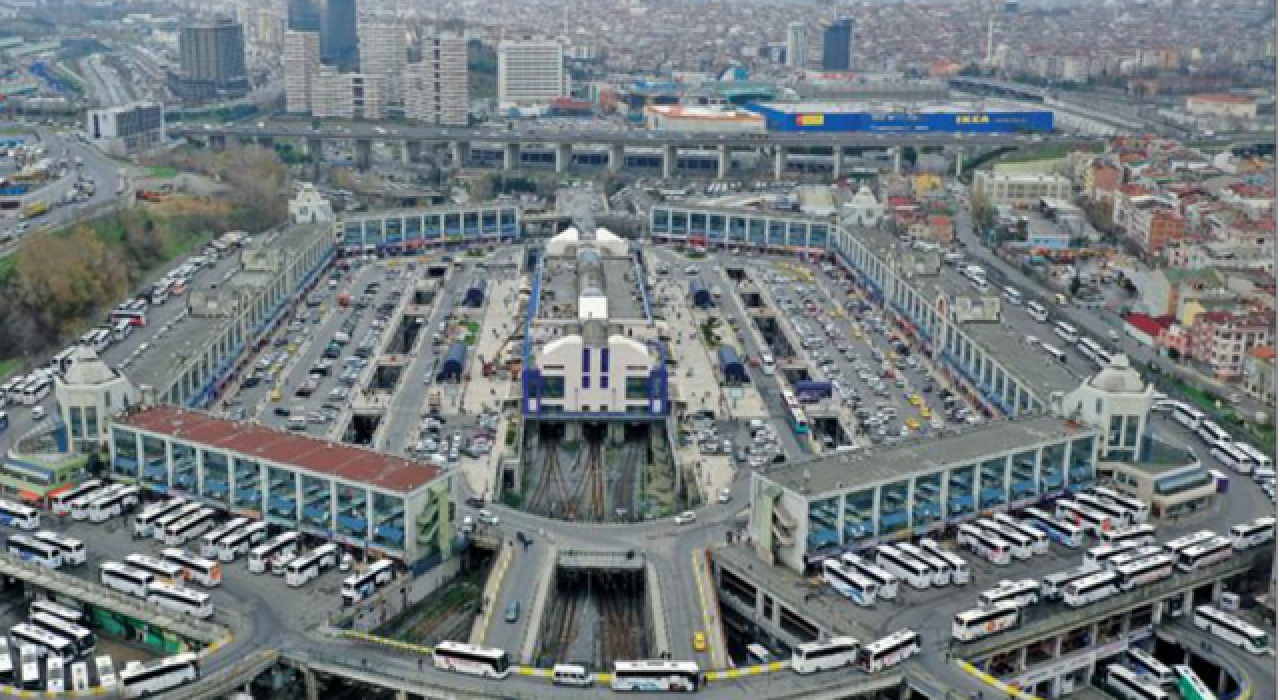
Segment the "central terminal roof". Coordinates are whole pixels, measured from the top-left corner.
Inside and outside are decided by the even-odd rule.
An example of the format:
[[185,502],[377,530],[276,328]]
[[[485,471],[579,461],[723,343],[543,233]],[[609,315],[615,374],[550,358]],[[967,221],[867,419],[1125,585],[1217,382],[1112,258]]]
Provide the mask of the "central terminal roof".
[[117,417],[114,423],[179,439],[187,442],[223,449],[324,475],[400,493],[410,493],[436,479],[441,472],[432,466],[340,443],[270,429],[255,423],[227,420],[170,405],[158,405]]
[[940,471],[949,466],[973,464],[990,456],[1055,440],[1094,434],[1091,429],[1077,426],[1057,417],[1037,417],[1032,419],[989,423],[958,434],[926,436],[891,446],[858,452],[842,453],[782,465],[760,471],[764,477],[788,489],[808,493],[810,498],[868,487],[877,484],[908,479],[915,475]]

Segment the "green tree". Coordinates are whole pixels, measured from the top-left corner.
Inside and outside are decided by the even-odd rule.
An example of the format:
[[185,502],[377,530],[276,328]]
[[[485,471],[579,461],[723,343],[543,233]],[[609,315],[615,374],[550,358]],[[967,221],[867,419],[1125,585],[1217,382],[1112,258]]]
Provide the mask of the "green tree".
[[970,199],[971,208],[974,221],[984,233],[992,229],[995,223],[996,217],[996,211],[989,198],[982,191],[975,189],[971,192]]

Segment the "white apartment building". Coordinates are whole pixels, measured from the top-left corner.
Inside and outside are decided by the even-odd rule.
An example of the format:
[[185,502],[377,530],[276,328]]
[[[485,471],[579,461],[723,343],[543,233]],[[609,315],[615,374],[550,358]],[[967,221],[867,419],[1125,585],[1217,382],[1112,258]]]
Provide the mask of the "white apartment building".
[[302,32],[288,31],[284,37],[284,76],[286,107],[287,113],[309,113],[312,109],[311,99],[313,82],[319,66],[319,34],[314,32]]
[[469,97],[466,38],[459,36],[424,36],[419,45],[420,60],[407,65],[403,83],[405,114],[408,119],[450,126],[463,126],[468,123]]
[[559,41],[548,39],[501,40],[498,45],[498,97],[501,107],[546,105],[556,98],[568,95],[568,79],[564,63],[564,47]]
[[806,67],[808,51],[806,29],[803,22],[796,21],[788,24],[786,39],[786,65],[790,68],[802,70]]
[[323,67],[312,80],[311,112],[314,117],[321,118],[377,119],[384,117],[384,101],[381,80],[361,73],[342,73]]
[[993,206],[1004,205],[1018,207],[1034,206],[1041,198],[1056,199],[1070,201],[1072,193],[1070,179],[1059,175],[1006,173],[979,171],[974,176],[973,191],[983,193]]
[[403,88],[405,74],[408,63],[407,57],[408,39],[404,25],[385,21],[362,22],[358,30],[360,68],[362,73],[380,81],[383,90],[382,97],[389,104],[403,104],[404,100]]

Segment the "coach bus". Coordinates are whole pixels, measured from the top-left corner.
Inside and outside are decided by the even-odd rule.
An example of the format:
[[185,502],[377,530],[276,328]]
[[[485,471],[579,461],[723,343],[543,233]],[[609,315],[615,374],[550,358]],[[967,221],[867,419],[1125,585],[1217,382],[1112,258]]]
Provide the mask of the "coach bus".
[[1019,530],[1006,527],[992,520],[983,518],[975,521],[974,525],[980,529],[987,535],[1007,542],[1010,546],[1010,554],[1015,558],[1022,560],[1030,559],[1034,552],[1035,540]]
[[971,574],[967,562],[962,558],[950,551],[942,547],[934,540],[924,537],[920,542],[920,549],[947,563],[951,572],[951,583],[957,585],[966,585],[971,579]]
[[148,585],[146,599],[149,604],[171,609],[203,620],[213,616],[214,610],[210,595],[196,590],[161,582],[156,582]]
[[1111,571],[1098,571],[1094,575],[1068,583],[1063,592],[1063,600],[1069,607],[1082,607],[1115,594],[1118,590],[1118,577],[1116,573]]
[[53,496],[51,504],[51,510],[54,515],[66,516],[71,514],[71,502],[79,498],[96,492],[103,486],[103,482],[96,479],[91,479]]
[[1173,668],[1176,675],[1176,684],[1183,700],[1217,700],[1218,696],[1209,689],[1195,672],[1188,665],[1178,665]]
[[1233,526],[1229,529],[1229,537],[1237,550],[1247,549],[1274,540],[1277,520],[1273,517],[1262,517],[1249,522]]
[[124,561],[125,565],[133,569],[149,573],[154,577],[154,581],[169,584],[175,584],[183,581],[183,570],[181,566],[170,562],[158,560],[149,556],[135,553],[127,556]]
[[1109,561],[1126,553],[1127,552],[1136,548],[1136,546],[1130,545],[1102,545],[1090,549],[1086,551],[1083,557],[1083,566],[1095,569],[1102,569],[1106,568]]
[[0,500],[0,525],[16,527],[25,530],[36,530],[40,524],[39,512],[34,508],[4,500]]
[[1190,572],[1212,565],[1230,558],[1235,551],[1230,539],[1215,536],[1213,539],[1181,550],[1177,555],[1177,568],[1183,571]]
[[128,698],[136,698],[158,694],[197,680],[200,676],[200,665],[198,656],[193,653],[184,653],[144,663],[130,662],[118,674],[118,686],[123,697]]
[[1169,695],[1158,686],[1145,680],[1132,671],[1118,664],[1112,664],[1107,669],[1106,686],[1128,700],[1168,700]]
[[903,542],[895,545],[899,552],[924,564],[933,572],[933,585],[941,587],[952,584],[952,570],[950,565],[947,561],[932,554],[908,542]]
[[1030,519],[1031,524],[1042,531],[1053,541],[1064,547],[1078,548],[1084,545],[1084,532],[1079,526],[1065,522],[1046,512],[1035,508],[1029,508],[1024,511],[1025,516]]
[[1144,501],[1126,496],[1111,489],[1100,487],[1093,487],[1088,492],[1104,501],[1123,508],[1132,514],[1131,522],[1136,523],[1145,523],[1149,517],[1150,509],[1149,505]]
[[195,514],[182,520],[171,523],[165,527],[164,542],[169,547],[179,546],[190,540],[203,534],[217,525],[219,515],[217,510],[210,508],[203,508]]
[[1074,499],[1076,503],[1087,509],[1110,517],[1115,528],[1129,527],[1134,524],[1136,515],[1129,510],[1107,502],[1102,499],[1086,493],[1080,493],[1075,495]]
[[49,545],[57,549],[60,553],[64,565],[72,566],[84,564],[87,560],[87,548],[81,540],[57,534],[50,531],[39,531],[32,538]]
[[1120,524],[1110,515],[1092,510],[1074,501],[1062,500],[1056,503],[1055,514],[1057,518],[1077,525],[1089,533],[1099,537],[1102,533],[1115,528]]
[[1202,530],[1197,532],[1188,534],[1165,543],[1163,547],[1171,553],[1176,555],[1193,546],[1205,543],[1213,539],[1218,536],[1212,531],[1208,530]]
[[353,605],[370,597],[377,589],[390,584],[394,577],[394,567],[391,560],[385,559],[373,563],[365,571],[351,575],[343,581],[341,593],[344,604]]
[[201,536],[200,555],[207,558],[219,558],[219,544],[220,540],[238,531],[249,524],[250,520],[245,517],[235,517]]
[[1234,616],[1207,605],[1197,606],[1194,612],[1193,623],[1197,628],[1207,631],[1212,635],[1255,655],[1267,653],[1268,647],[1268,638],[1265,632]]
[[432,651],[432,660],[436,669],[500,679],[506,678],[511,672],[510,660],[507,652],[502,649],[481,647],[469,644],[449,641],[441,641],[435,645]]
[[966,523],[960,526],[957,538],[957,543],[968,547],[991,563],[998,566],[1008,565],[1012,557],[1012,545],[1007,541],[971,524]]
[[289,562],[286,568],[286,584],[292,587],[298,587],[318,577],[325,569],[333,567],[338,563],[340,556],[339,547],[333,543],[326,543],[307,554],[296,558]]
[[888,600],[896,599],[898,594],[898,578],[863,558],[851,553],[845,553],[841,558],[844,564],[876,583],[878,590],[878,595],[881,599]]
[[1009,603],[1002,603],[992,607],[985,607],[961,612],[955,615],[953,622],[952,636],[956,640],[964,642],[974,641],[1011,628],[1017,625],[1021,615],[1019,606]]
[[195,581],[206,587],[214,587],[220,585],[222,577],[221,565],[217,562],[207,558],[201,557],[178,548],[163,549],[162,555],[164,562],[177,566],[181,569],[181,577],[185,580]]
[[7,552],[23,560],[34,562],[51,569],[59,569],[63,564],[61,550],[53,545],[22,534],[9,536],[7,544]]
[[1115,569],[1119,582],[1119,586],[1122,591],[1128,591],[1138,586],[1151,584],[1169,577],[1174,573],[1173,559],[1168,554],[1158,554],[1132,563],[1119,566]]
[[1032,525],[1004,513],[998,513],[993,516],[994,522],[1007,530],[1020,533],[1031,540],[1031,554],[1042,554],[1047,553],[1049,546],[1049,538],[1044,532]]
[[151,537],[156,522],[169,515],[174,514],[186,506],[187,502],[181,498],[174,498],[167,501],[149,506],[145,510],[134,517],[134,535],[141,537]]
[[867,673],[875,673],[899,665],[918,653],[920,649],[920,637],[914,630],[903,629],[865,646],[859,651],[857,664],[860,669]]
[[702,673],[698,665],[690,661],[652,660],[641,660],[639,661],[615,661],[611,685],[612,689],[619,691],[682,692],[694,692],[701,686]]
[[857,640],[851,637],[835,637],[828,640],[803,643],[796,646],[791,659],[791,668],[798,673],[805,674],[845,667],[855,663],[860,646]]
[[905,581],[915,589],[927,589],[932,585],[933,573],[925,564],[903,554],[895,548],[888,545],[880,545],[875,550],[875,564]]
[[247,553],[254,547],[258,546],[266,539],[268,532],[268,525],[263,522],[254,522],[237,531],[225,535],[217,544],[217,557],[220,561],[227,562],[234,561],[239,555]]
[[100,523],[123,513],[129,508],[135,507],[140,502],[140,489],[133,485],[121,485],[115,491],[99,496],[91,501],[88,506],[88,518],[90,522]]
[[28,645],[34,647],[39,655],[45,657],[49,663],[55,662],[61,664],[69,663],[76,658],[76,651],[74,642],[52,634],[32,624],[20,623],[13,626],[9,632],[14,641],[21,645]]
[[1047,575],[1042,579],[1041,594],[1045,600],[1055,600],[1061,597],[1066,586],[1072,582],[1092,576],[1099,571],[1094,568],[1081,566]]
[[1140,676],[1153,681],[1161,686],[1173,684],[1176,679],[1172,670],[1166,665],[1147,652],[1137,647],[1130,647],[1127,651],[1132,669]]
[[36,613],[30,617],[30,624],[56,636],[66,639],[74,644],[78,657],[93,653],[96,649],[96,639],[94,634],[87,629],[77,624],[46,613]]
[[857,604],[866,607],[873,606],[877,596],[877,587],[874,582],[846,566],[838,559],[825,559],[823,563],[822,579],[840,594]]
[[1041,591],[1041,585],[1033,579],[1025,579],[1017,581],[1001,581],[996,588],[985,591],[979,595],[979,600],[982,605],[992,607],[1000,603],[1009,603],[1022,608],[1038,603]]
[[140,598],[145,598],[148,586],[154,582],[154,576],[149,573],[137,570],[117,562],[108,561],[101,564],[100,581],[106,587]]
[[166,529],[173,524],[195,515],[205,508],[201,503],[185,503],[179,508],[168,512],[151,521],[151,537],[162,542],[165,538]]
[[267,573],[272,561],[279,557],[292,558],[300,545],[301,535],[293,531],[282,533],[271,540],[254,548],[249,552],[248,563],[249,571],[255,573]]
[[1155,528],[1147,524],[1140,524],[1126,529],[1110,531],[1103,534],[1099,539],[1100,543],[1104,545],[1147,546],[1155,543]]

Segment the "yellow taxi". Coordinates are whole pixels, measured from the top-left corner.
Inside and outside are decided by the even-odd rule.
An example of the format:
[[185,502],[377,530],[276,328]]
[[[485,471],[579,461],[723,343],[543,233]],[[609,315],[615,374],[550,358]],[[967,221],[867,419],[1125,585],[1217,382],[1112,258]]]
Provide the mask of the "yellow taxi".
[[281,391],[277,388],[273,388],[269,395],[270,401],[277,402],[281,400]]
[[693,638],[693,649],[697,652],[703,652],[707,651],[707,644],[705,632],[696,632]]
[[917,394],[912,394],[908,400],[911,405],[916,406],[921,406],[923,402],[921,397]]
[[925,419],[929,419],[932,415],[931,409],[925,405],[920,408],[920,416]]
[[913,418],[910,418],[905,421],[906,426],[913,431],[918,431],[921,427],[919,421]]

